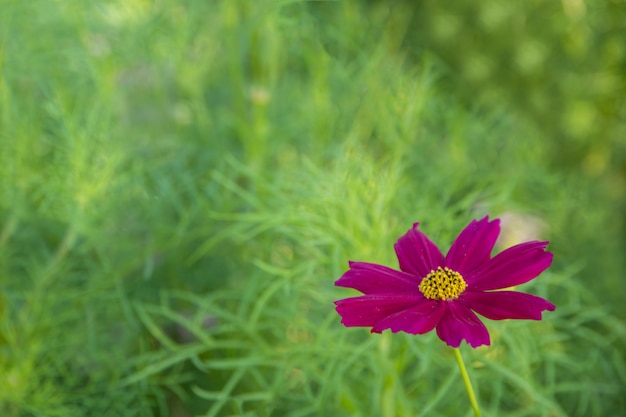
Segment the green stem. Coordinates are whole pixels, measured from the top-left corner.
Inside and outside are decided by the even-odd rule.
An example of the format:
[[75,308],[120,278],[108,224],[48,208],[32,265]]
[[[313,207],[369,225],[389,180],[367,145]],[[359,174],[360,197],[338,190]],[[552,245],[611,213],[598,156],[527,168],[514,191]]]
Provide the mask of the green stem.
[[458,365],[461,372],[462,377],[465,384],[468,395],[470,402],[472,408],[476,417],[480,417],[481,415],[473,388],[470,380],[459,348],[453,348]]

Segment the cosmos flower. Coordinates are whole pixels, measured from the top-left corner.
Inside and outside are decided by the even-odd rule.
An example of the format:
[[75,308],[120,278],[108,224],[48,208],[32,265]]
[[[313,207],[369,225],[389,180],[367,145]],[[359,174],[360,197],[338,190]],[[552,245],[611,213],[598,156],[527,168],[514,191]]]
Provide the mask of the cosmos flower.
[[435,329],[439,338],[451,347],[458,347],[464,338],[472,347],[491,344],[488,330],[475,313],[492,320],[513,319],[525,319],[540,320],[543,310],[555,311],[555,306],[547,300],[530,294],[503,289],[523,284],[535,278],[552,264],[553,254],[545,250],[549,242],[531,241],[513,246],[492,257],[491,253],[500,232],[500,223],[498,219],[491,221],[486,217],[480,220],[473,220],[458,236],[445,256],[427,236],[419,230],[417,222],[394,246],[399,262],[400,271],[376,264],[361,262],[349,262],[350,269],[334,284],[359,290],[364,295],[335,301],[336,309],[342,318],[342,323],[348,327],[358,326],[371,327],[371,332],[380,333],[387,328],[395,333],[401,331],[412,334],[424,334]]

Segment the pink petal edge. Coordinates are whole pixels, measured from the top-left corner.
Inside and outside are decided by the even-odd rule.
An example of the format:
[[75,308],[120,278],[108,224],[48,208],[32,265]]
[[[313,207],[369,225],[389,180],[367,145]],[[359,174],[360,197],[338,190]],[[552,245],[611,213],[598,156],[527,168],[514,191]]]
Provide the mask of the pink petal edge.
[[484,317],[492,320],[519,319],[542,320],[542,311],[554,311],[556,307],[548,301],[540,297],[534,295],[521,292],[511,291],[503,291],[483,292],[467,291],[460,297],[459,301],[472,310]]
[[548,246],[548,242],[533,241],[520,244],[507,249],[494,257],[478,269],[469,274],[464,277],[469,287],[473,290],[494,290],[501,289],[523,284],[535,278],[551,265],[553,258],[553,254],[544,250]]
[[462,275],[475,269],[485,262],[490,259],[491,253],[498,237],[500,233],[500,219],[495,219],[490,222],[488,215],[480,220],[474,220],[464,228],[455,240],[447,253],[445,260],[446,265],[452,269],[462,274]]
[[398,239],[394,246],[401,270],[415,275],[421,278],[425,277],[430,272],[443,264],[444,259],[443,255],[439,249],[425,234],[418,230],[419,223],[414,223],[413,227],[407,231],[407,233]]
[[420,294],[418,287],[417,277],[407,273],[399,271],[380,265],[363,262],[355,262],[349,261],[350,269],[343,274],[335,283],[336,286],[351,288],[355,289],[365,294],[400,293],[409,293]]
[[347,327],[369,327],[374,326],[381,320],[396,313],[409,309],[422,301],[424,297],[420,295],[386,294],[377,294],[373,295],[365,295],[357,297],[348,298],[335,301],[336,310],[342,318],[342,323]]
[[417,305],[408,309],[389,316],[378,322],[371,330],[374,333],[380,333],[384,330],[389,329],[394,333],[401,331],[411,334],[424,334],[434,329],[439,322],[446,310],[443,303],[423,298]]
[[487,329],[480,319],[470,310],[460,303],[453,301],[449,301],[447,311],[436,326],[436,330],[438,337],[448,345],[455,348],[459,347],[462,340],[464,339],[474,348],[484,345],[490,345],[490,337]]

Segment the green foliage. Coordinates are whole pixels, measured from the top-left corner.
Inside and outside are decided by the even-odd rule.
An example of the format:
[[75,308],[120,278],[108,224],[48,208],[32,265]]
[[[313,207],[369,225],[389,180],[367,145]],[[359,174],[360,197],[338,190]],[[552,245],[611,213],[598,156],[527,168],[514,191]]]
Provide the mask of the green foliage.
[[0,414],[7,417],[101,415],[112,416],[434,416],[469,415],[469,406],[451,353],[433,334],[417,337],[400,334],[370,335],[365,329],[343,329],[331,302],[355,293],[332,286],[352,258],[396,266],[392,243],[416,220],[444,248],[470,219],[486,214],[522,216],[524,226],[551,240],[556,257],[552,270],[526,287],[558,305],[542,322],[489,322],[493,347],[464,351],[486,416],[599,416],[624,414],[626,328],[618,316],[623,275],[619,229],[612,227],[614,196],[601,194],[589,177],[573,175],[557,163],[544,133],[507,108],[469,106],[449,90],[450,78],[431,53],[416,54],[405,42],[413,27],[414,7],[402,2],[305,2],[272,0],[60,2],[0,0],[0,304]]

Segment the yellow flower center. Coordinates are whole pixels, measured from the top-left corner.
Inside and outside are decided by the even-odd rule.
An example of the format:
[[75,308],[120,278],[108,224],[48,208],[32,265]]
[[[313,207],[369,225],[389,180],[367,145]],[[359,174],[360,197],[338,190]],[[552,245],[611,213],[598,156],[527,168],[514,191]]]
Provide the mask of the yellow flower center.
[[458,272],[450,270],[449,268],[438,267],[437,270],[433,270],[420,282],[419,289],[426,298],[436,300],[448,300],[458,298],[461,294],[466,289],[467,285],[462,276]]

